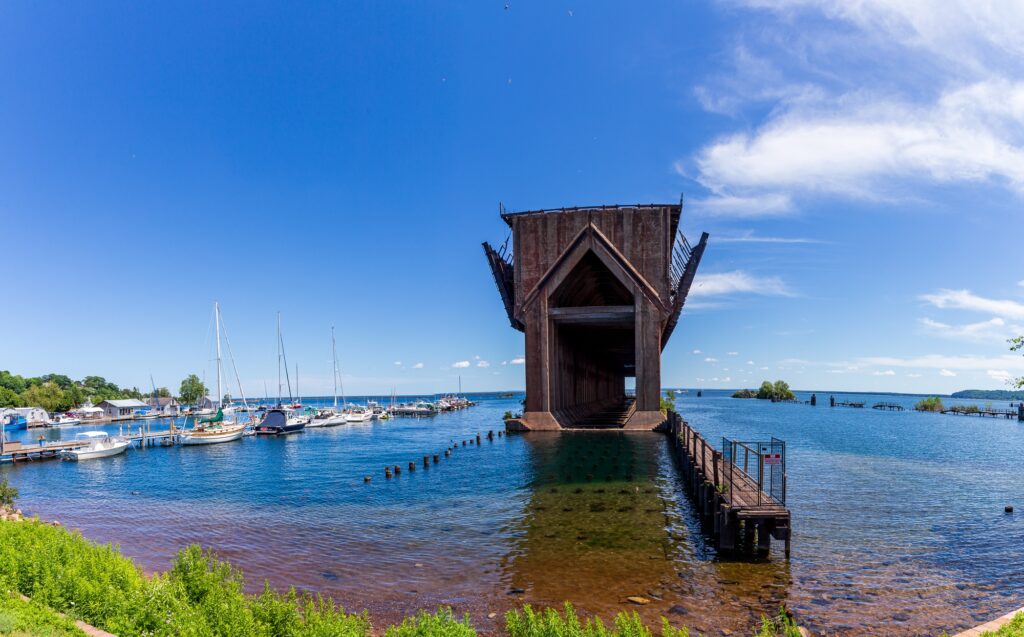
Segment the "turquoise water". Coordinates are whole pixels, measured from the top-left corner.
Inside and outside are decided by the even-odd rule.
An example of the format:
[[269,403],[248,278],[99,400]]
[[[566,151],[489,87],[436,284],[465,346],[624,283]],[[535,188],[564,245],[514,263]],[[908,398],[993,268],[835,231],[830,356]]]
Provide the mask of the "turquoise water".
[[[494,624],[487,616],[524,602],[553,605],[569,598],[585,611],[606,615],[629,607],[624,597],[637,594],[653,600],[638,610],[652,621],[660,614],[710,634],[747,630],[756,617],[786,603],[810,629],[835,634],[935,634],[972,625],[1024,604],[1024,519],[1002,513],[1005,503],[1024,511],[1024,429],[1017,421],[827,407],[828,393],[818,392],[819,407],[732,399],[725,392],[680,395],[679,412],[711,441],[723,435],[752,441],[774,435],[788,441],[789,502],[794,518],[793,555],[787,563],[776,545],[769,560],[755,564],[718,559],[703,537],[680,486],[663,436],[641,433],[526,434],[487,440],[486,431],[501,429],[501,413],[518,410],[520,397],[483,397],[475,408],[424,419],[402,419],[310,431],[283,439],[248,439],[219,446],[136,449],[116,458],[81,463],[41,462],[0,468],[21,491],[20,507],[80,530],[89,538],[117,543],[148,570],[166,569],[177,549],[193,541],[211,547],[244,569],[254,589],[266,578],[274,585],[324,591],[353,609],[367,608],[383,622],[422,607],[450,604],[471,614],[483,629]],[[917,397],[835,395],[840,400],[913,404]],[[441,453],[441,464],[423,469],[422,455]],[[387,481],[382,469],[399,464],[402,474]],[[74,437],[72,430],[45,430],[46,437]]]

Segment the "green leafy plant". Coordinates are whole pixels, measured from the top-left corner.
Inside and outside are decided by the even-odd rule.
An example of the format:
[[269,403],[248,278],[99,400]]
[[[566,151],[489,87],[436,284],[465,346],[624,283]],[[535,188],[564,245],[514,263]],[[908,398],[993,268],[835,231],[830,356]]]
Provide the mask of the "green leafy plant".
[[802,637],[799,629],[797,625],[785,608],[780,608],[778,614],[771,618],[762,616],[761,625],[754,637]]
[[404,619],[401,624],[387,628],[384,637],[475,637],[477,633],[471,624],[467,614],[461,620],[455,617],[450,607],[444,607],[432,614],[421,610],[416,616]]
[[[513,610],[505,614],[507,637],[651,637],[652,633],[643,623],[635,612],[629,613],[619,612],[612,627],[607,627],[598,617],[581,622],[572,604],[567,602],[561,614],[556,609],[548,608],[538,612],[529,605],[525,605],[521,611]],[[661,637],[690,637],[687,628],[674,628],[663,617]]]
[[15,501],[18,496],[18,490],[9,484],[8,479],[5,477],[0,480],[0,507],[4,507],[13,508]]
[[666,390],[660,400],[660,410],[664,412],[672,411],[676,411],[675,394],[670,390]]
[[928,397],[917,402],[914,408],[918,411],[929,412],[939,412],[944,411],[945,408],[940,397]]

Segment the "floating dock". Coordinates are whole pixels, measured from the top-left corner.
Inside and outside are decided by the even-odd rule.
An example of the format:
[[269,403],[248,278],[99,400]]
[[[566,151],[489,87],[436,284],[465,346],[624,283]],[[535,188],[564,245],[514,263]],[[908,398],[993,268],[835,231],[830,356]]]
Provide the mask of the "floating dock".
[[697,510],[716,540],[718,550],[767,556],[772,538],[785,542],[785,556],[790,557],[791,539],[790,512],[785,506],[786,493],[785,442],[774,438],[766,442],[743,442],[723,439],[723,450],[716,449],[675,412],[669,412],[669,426],[676,458],[697,506]]
[[[62,450],[81,448],[92,443],[87,440],[74,440],[37,444],[27,444],[20,442],[5,442],[0,453],[0,463],[16,463],[59,458]],[[159,446],[168,446],[173,445],[176,431],[172,430],[151,431],[141,426],[136,432],[119,435],[131,441],[135,447]]]

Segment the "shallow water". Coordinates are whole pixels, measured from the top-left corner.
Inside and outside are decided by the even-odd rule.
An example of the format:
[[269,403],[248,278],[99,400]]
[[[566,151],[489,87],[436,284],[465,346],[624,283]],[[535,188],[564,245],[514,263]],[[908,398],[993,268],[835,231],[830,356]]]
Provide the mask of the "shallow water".
[[[309,431],[284,439],[248,439],[219,446],[136,449],[116,458],[79,463],[43,462],[0,468],[21,491],[20,507],[79,529],[89,538],[118,544],[148,570],[166,569],[177,549],[193,541],[211,547],[245,571],[251,587],[293,585],[330,594],[350,609],[369,608],[379,625],[420,608],[450,603],[485,630],[495,625],[487,616],[525,602],[554,606],[569,598],[583,611],[608,617],[621,609],[636,609],[652,622],[660,614],[709,634],[748,630],[757,617],[786,603],[810,629],[831,634],[930,634],[965,627],[1020,606],[1024,595],[1024,521],[1002,509],[1024,494],[1024,432],[1016,421],[736,400],[716,391],[699,398],[688,393],[677,400],[681,414],[712,441],[722,434],[751,441],[777,435],[788,442],[789,502],[794,517],[793,555],[787,563],[776,545],[769,560],[755,564],[720,560],[704,540],[680,486],[663,436],[640,433],[527,434],[486,440],[506,410],[517,410],[519,398],[484,398],[475,408],[428,419],[403,419]],[[914,403],[913,397],[859,396],[855,400]],[[633,608],[624,599],[634,594],[650,598],[651,605]],[[441,464],[423,468],[422,455],[441,453]],[[387,481],[382,467],[399,464],[402,474]],[[47,437],[74,437],[72,430],[46,430]]]

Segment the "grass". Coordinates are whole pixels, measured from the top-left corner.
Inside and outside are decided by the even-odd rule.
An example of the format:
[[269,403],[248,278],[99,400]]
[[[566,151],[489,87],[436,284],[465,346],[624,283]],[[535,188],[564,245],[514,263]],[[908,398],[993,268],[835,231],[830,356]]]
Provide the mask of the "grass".
[[57,613],[34,601],[24,601],[15,594],[0,592],[0,636],[9,637],[75,637],[84,636],[84,633],[77,628],[72,620],[60,617]]
[[[370,637],[375,632],[367,613],[349,613],[329,598],[290,591],[281,594],[266,585],[259,595],[246,594],[243,573],[195,544],[179,552],[169,572],[147,576],[114,546],[98,545],[64,529],[29,520],[24,522],[0,521],[0,635],[82,635],[69,620],[59,618],[50,608],[122,637],[142,636],[223,637]],[[529,606],[506,613],[506,637],[653,637],[652,633],[635,612],[620,612],[609,626],[597,618],[581,620],[568,602],[561,612],[551,609],[536,611]],[[476,631],[468,616],[457,618],[449,607],[432,613],[422,612],[384,630],[385,637],[475,637]],[[755,637],[791,637],[799,634],[791,621],[782,612],[777,618],[765,619]],[[660,637],[689,637],[688,629],[672,627],[663,617]],[[9,595],[17,591],[33,600],[29,604]]]
[[996,631],[983,633],[983,637],[1024,637],[1024,612],[1015,615],[1011,621],[1001,627]]

